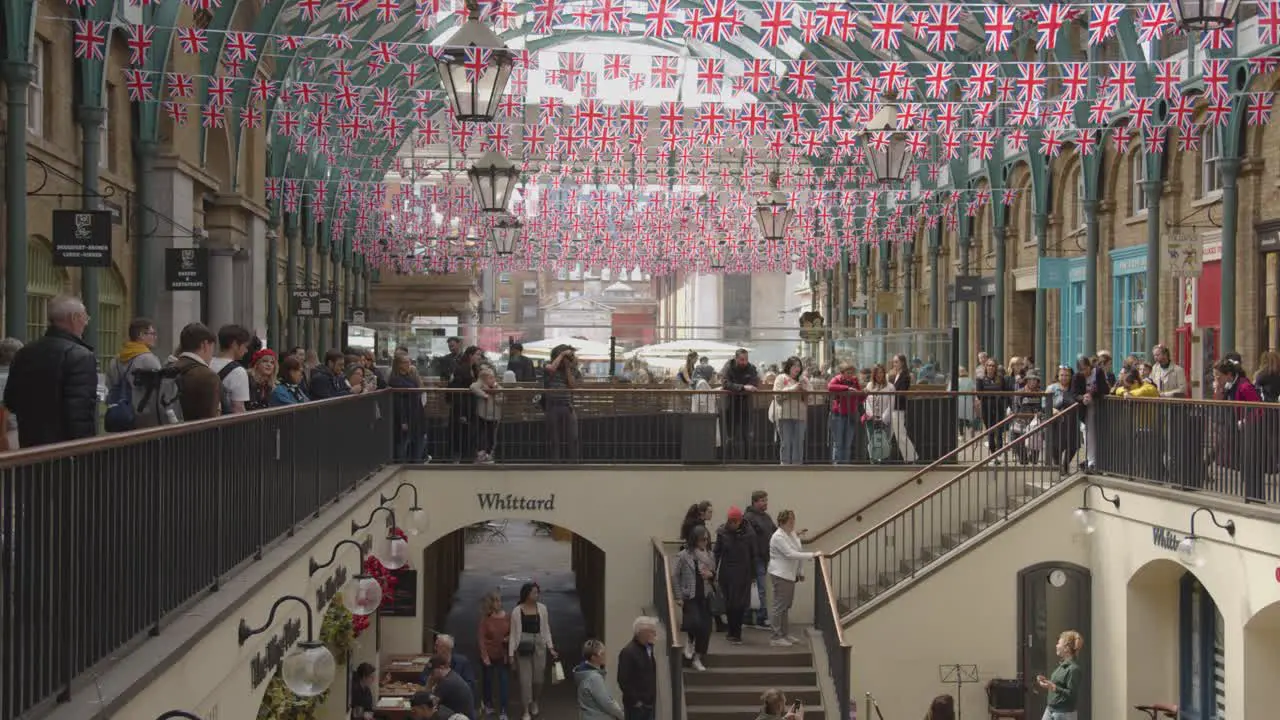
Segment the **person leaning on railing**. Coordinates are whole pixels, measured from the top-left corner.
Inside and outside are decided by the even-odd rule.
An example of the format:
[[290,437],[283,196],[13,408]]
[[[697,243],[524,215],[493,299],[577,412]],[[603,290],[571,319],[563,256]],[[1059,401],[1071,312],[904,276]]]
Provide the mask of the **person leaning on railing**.
[[280,379],[273,389],[268,404],[273,407],[308,402],[309,398],[302,386],[304,375],[303,363],[294,353],[286,356],[281,360]]
[[[1264,469],[1259,459],[1265,455],[1261,452],[1263,445],[1262,434],[1265,418],[1262,409],[1254,408],[1230,411],[1222,415],[1218,433],[1217,464],[1241,472],[1245,485],[1244,491],[1248,502],[1264,502]],[[1228,356],[1215,367],[1215,392],[1220,393],[1222,401],[1244,403],[1261,403],[1261,397],[1249,378],[1238,358]]]

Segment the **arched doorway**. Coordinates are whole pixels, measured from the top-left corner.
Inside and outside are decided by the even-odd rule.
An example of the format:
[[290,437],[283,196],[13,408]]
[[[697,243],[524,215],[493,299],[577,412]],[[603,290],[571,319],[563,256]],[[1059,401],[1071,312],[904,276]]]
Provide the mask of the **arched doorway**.
[[1244,690],[1245,706],[1243,717],[1266,717],[1275,714],[1276,708],[1280,706],[1280,685],[1275,681],[1280,675],[1280,601],[1263,608],[1252,616],[1244,628]]
[[47,326],[48,303],[55,297],[65,291],[69,279],[64,269],[54,266],[52,248],[48,241],[38,236],[33,236],[27,246],[27,313],[26,328],[9,328],[10,333],[28,342],[38,338],[43,334]]
[[[456,650],[468,658],[475,669],[477,697],[488,697],[480,661],[478,633],[484,598],[495,592],[503,609],[511,613],[530,584],[538,586],[539,601],[546,606],[553,641],[566,676],[579,661],[582,644],[588,639],[605,637],[605,552],[588,539],[569,530],[535,520],[497,517],[463,526],[435,541],[424,550],[423,577],[418,579],[423,596],[423,648],[431,650],[439,633],[454,636]],[[571,717],[576,711],[571,681],[554,686],[543,682],[539,708],[544,717]],[[519,673],[511,673],[508,684],[509,696],[508,713],[512,718],[520,716],[522,696]],[[512,615],[512,633],[520,633],[519,615]]]
[[[1071,629],[1085,636],[1085,648],[1077,659],[1086,679],[1079,698],[1079,720],[1088,720],[1091,716],[1090,668],[1091,604],[1092,589],[1090,570],[1072,563],[1052,562],[1033,565],[1023,569],[1018,573],[1019,591],[1019,665],[1022,677],[1031,683],[1039,675],[1050,676],[1057,665],[1056,646],[1060,634]],[[1039,718],[1044,714],[1046,695],[1042,693],[1029,693],[1026,697],[1025,713],[1028,718]]]

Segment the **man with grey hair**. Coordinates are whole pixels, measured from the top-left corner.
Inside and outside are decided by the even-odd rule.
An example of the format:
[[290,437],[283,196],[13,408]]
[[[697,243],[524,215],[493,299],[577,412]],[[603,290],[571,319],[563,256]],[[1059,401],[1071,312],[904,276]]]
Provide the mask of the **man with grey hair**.
[[19,443],[25,448],[95,436],[97,428],[98,380],[95,351],[83,341],[82,335],[90,320],[83,303],[75,296],[63,295],[50,300],[47,312],[48,328],[41,338],[22,348],[15,356],[4,391],[4,406],[17,417],[19,425]]
[[626,720],[654,720],[656,703],[657,677],[653,645],[657,635],[658,619],[647,616],[639,616],[633,623],[633,639],[619,653],[617,664],[617,680],[622,693],[622,705]]

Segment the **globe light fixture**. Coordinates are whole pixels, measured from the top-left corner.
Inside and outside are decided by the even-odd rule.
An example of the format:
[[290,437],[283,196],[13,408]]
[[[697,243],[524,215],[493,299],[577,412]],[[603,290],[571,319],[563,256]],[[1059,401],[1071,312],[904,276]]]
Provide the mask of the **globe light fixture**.
[[374,516],[381,512],[387,513],[389,517],[387,532],[376,555],[385,568],[389,570],[396,570],[405,566],[408,562],[409,549],[407,541],[399,535],[394,509],[384,506],[378,506],[372,511],[369,520],[362,524],[353,520],[351,526],[353,535],[368,527],[372,524]]
[[1212,509],[1205,507],[1199,507],[1192,511],[1190,523],[1190,532],[1178,544],[1176,553],[1180,562],[1191,568],[1199,568],[1205,565],[1206,559],[1200,547],[1199,538],[1195,530],[1195,520],[1197,515],[1202,512],[1208,513],[1213,523],[1218,527],[1226,531],[1231,538],[1235,537],[1236,527],[1234,521],[1229,519],[1221,523]]
[[474,0],[467,0],[469,17],[436,58],[436,64],[444,87],[449,97],[456,119],[460,122],[490,122],[497,114],[501,98],[514,69],[515,56],[492,30],[479,21],[479,4]]
[[410,522],[407,531],[409,535],[415,536],[426,530],[429,524],[429,519],[426,512],[420,505],[416,486],[408,482],[401,482],[391,496],[380,494],[380,505],[386,505],[394,500],[404,488],[412,490],[412,503],[410,509]]
[[522,230],[523,224],[513,218],[505,217],[493,225],[491,229],[492,239],[495,252],[498,256],[511,256],[514,252]]
[[1235,24],[1241,0],[1171,0],[1170,5],[1176,23],[1180,28],[1190,31],[1209,31],[1227,28]]
[[520,169],[504,156],[494,151],[489,151],[475,164],[467,172],[472,184],[476,199],[484,212],[493,213],[506,212],[520,174]]
[[1093,511],[1089,506],[1089,493],[1090,489],[1096,489],[1103,500],[1112,504],[1117,511],[1120,506],[1120,498],[1118,494],[1108,496],[1106,489],[1099,484],[1090,482],[1083,488],[1082,504],[1073,512],[1073,516],[1083,533],[1087,535],[1093,534],[1096,530],[1096,526]]
[[358,615],[370,615],[376,611],[382,599],[382,589],[377,580],[365,572],[366,550],[365,546],[351,539],[344,539],[335,545],[328,560],[324,563],[319,563],[312,557],[309,562],[309,577],[317,572],[334,564],[338,550],[346,544],[357,548],[360,558],[359,571],[353,576],[354,592],[349,595],[344,594],[344,600],[350,597],[350,602],[346,605],[352,613]]
[[241,619],[238,629],[239,644],[243,646],[249,638],[264,632],[272,626],[277,610],[286,602],[297,602],[305,608],[306,639],[297,643],[281,660],[281,676],[286,686],[296,695],[303,697],[313,697],[324,693],[331,685],[336,674],[336,662],[331,652],[315,639],[313,611],[311,605],[303,598],[293,595],[286,595],[277,599],[271,608],[267,621],[261,627],[251,628],[245,619]]
[[880,184],[894,187],[906,185],[911,158],[908,149],[906,135],[898,129],[898,110],[893,93],[885,93],[885,103],[867,125],[864,134],[866,142],[866,152],[875,181]]

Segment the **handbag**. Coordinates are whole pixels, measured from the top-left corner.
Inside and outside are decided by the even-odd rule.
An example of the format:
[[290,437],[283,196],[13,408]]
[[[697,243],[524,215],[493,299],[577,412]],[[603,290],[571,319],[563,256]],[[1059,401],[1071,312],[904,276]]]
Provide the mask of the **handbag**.
[[534,654],[536,646],[534,641],[526,640],[520,640],[516,649],[517,656],[524,657],[529,657]]
[[553,661],[551,668],[551,684],[557,684],[563,682],[565,679],[565,674],[562,663],[559,661]]

